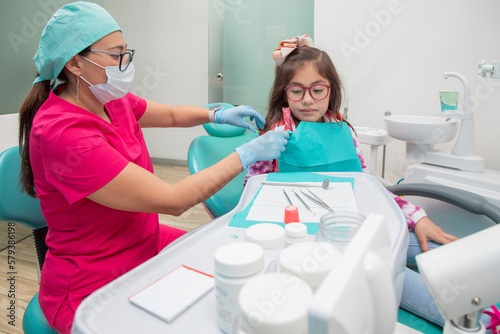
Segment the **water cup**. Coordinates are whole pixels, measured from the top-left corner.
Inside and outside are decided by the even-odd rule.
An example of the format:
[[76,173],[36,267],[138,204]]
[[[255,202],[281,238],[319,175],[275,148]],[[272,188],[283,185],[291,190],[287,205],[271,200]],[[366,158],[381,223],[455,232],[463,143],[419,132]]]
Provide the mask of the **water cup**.
[[453,91],[440,91],[439,94],[440,94],[441,110],[443,112],[451,110],[457,110],[459,94],[459,92]]

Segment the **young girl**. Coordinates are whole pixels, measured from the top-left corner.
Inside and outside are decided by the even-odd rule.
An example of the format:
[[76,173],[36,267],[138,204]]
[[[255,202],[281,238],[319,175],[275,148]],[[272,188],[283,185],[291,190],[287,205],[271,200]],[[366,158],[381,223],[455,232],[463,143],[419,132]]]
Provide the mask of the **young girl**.
[[[329,127],[334,131],[326,138],[322,135],[315,139],[314,147],[327,147],[332,156],[344,156],[330,165],[328,171],[360,171],[370,173],[364,161],[356,134],[352,126],[341,117],[340,110],[342,95],[342,84],[336,69],[327,53],[311,46],[313,41],[306,35],[282,41],[272,55],[277,64],[274,84],[271,92],[268,113],[265,126],[262,133],[281,127],[285,130],[295,132],[301,122],[334,123],[339,126]],[[414,264],[416,254],[458,239],[444,232],[427,217],[424,210],[411,204],[405,200],[392,194],[405,215],[410,232],[410,244],[408,250],[408,262]],[[401,307],[442,326],[444,321],[427,291],[419,274],[407,269],[405,277]],[[275,160],[257,162],[250,166],[247,179],[257,174],[283,171],[284,164]],[[290,140],[282,157],[286,155],[292,140]],[[311,166],[315,166],[315,160],[307,158]]]
[[[353,128],[347,121],[342,119],[340,111],[342,95],[342,84],[336,69],[327,53],[311,46],[313,41],[306,34],[281,42],[273,54],[273,58],[277,64],[274,84],[270,96],[269,109],[266,119],[266,124],[261,134],[282,126],[285,130],[294,132],[302,121],[308,122],[324,123],[328,122],[335,123],[344,131],[336,131],[338,136],[334,138],[335,146],[328,142],[327,146],[332,156],[336,154],[339,149],[346,150],[344,146],[351,146],[353,151],[342,154],[350,159],[353,153],[357,159],[346,164],[345,160],[337,164],[340,168],[347,165],[347,169],[329,171],[361,171],[370,173],[364,161],[357,137]],[[424,210],[411,204],[398,196],[392,195],[406,216],[409,230],[415,232],[422,250],[426,252],[429,248],[428,241],[444,244],[457,239],[453,236],[445,233],[437,226],[428,219]],[[250,166],[246,179],[255,175],[279,171],[278,160],[274,160],[258,162]]]

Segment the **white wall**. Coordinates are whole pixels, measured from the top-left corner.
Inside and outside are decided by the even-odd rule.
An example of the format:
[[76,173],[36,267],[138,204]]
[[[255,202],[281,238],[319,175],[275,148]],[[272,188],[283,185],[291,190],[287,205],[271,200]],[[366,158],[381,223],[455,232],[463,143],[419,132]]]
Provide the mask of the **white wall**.
[[[174,105],[189,105],[202,106],[208,103],[208,0],[165,1],[161,0],[104,0],[103,5],[120,25],[129,48],[137,49],[134,59],[136,74],[131,91],[149,100]],[[144,129],[147,144],[151,157],[186,161],[189,144],[198,135],[206,134],[202,126],[185,129]]]
[[19,126],[18,119],[19,113],[10,114],[0,115],[0,153],[7,149],[18,145]]
[[[463,85],[456,78],[444,79],[443,72],[450,71],[462,73],[469,80],[475,115],[475,154],[485,158],[486,168],[500,170],[500,132],[497,127],[500,122],[500,80],[486,80],[478,75],[478,63],[484,59],[489,63],[500,58],[500,42],[498,35],[500,28],[500,2],[496,0],[423,0],[419,1],[401,0],[355,0],[347,1],[315,0],[315,40],[316,46],[327,51],[342,76],[349,101],[349,119],[355,126],[384,127],[383,117],[386,110],[396,114],[423,115],[432,116],[440,110],[438,90],[459,90],[463,100]],[[399,179],[410,162],[405,158],[405,144],[394,139],[387,147],[386,178],[394,182]],[[453,142],[438,147],[449,151],[453,146]],[[365,158],[369,159],[369,154],[365,154]]]

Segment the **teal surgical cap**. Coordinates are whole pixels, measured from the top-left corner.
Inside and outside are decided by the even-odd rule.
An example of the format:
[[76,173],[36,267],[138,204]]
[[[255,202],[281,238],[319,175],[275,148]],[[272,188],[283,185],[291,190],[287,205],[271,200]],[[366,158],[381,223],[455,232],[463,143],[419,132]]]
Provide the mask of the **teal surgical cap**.
[[38,49],[34,57],[37,70],[39,75],[35,80],[33,84],[47,80],[51,80],[55,81],[67,62],[74,56],[100,39],[115,31],[121,30],[117,23],[107,11],[99,5],[92,3],[79,1],[61,7],[49,20],[42,33]]

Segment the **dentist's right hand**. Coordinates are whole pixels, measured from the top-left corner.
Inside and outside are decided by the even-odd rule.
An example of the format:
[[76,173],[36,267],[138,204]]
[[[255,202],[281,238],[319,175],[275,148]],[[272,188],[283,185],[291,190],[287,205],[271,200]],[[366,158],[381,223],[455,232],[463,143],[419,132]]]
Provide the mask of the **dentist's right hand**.
[[244,170],[257,161],[261,161],[272,160],[278,158],[284,150],[289,138],[289,133],[282,130],[276,130],[272,131],[269,131],[255,139],[235,149],[239,156]]

